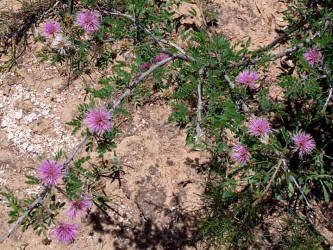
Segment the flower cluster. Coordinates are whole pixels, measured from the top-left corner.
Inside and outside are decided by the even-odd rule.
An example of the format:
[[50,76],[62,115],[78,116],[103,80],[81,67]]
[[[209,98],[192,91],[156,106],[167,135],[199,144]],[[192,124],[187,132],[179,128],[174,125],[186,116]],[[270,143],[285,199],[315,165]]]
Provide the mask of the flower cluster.
[[64,166],[61,164],[48,160],[44,160],[40,165],[37,170],[38,174],[38,179],[39,179],[41,183],[48,185],[52,187],[56,185],[57,181],[65,175]]
[[59,23],[53,20],[46,22],[43,27],[42,36],[43,34],[44,38],[49,38],[47,37],[53,36],[57,33],[60,33],[61,31],[61,29]]
[[73,219],[77,218],[79,212],[82,215],[80,216],[84,216],[86,215],[88,210],[90,210],[91,206],[91,199],[89,195],[85,194],[84,194],[81,200],[72,201],[70,207],[67,211],[67,215],[71,218]]
[[[63,55],[66,54],[66,49],[72,46],[72,44],[67,37],[62,34],[56,34],[62,32],[61,28],[59,23],[53,20],[50,20],[44,24],[42,30],[42,34],[44,38],[52,37],[53,39],[52,44],[51,42],[51,47],[57,50],[59,54]],[[76,23],[79,27],[81,27],[85,30],[87,34],[91,34],[99,30],[100,22],[100,16],[97,12],[93,11],[80,11],[77,16]]]
[[[78,233],[78,225],[74,223],[67,223],[59,222],[58,225],[54,226],[51,230],[51,234],[52,238],[56,239],[59,243],[69,243],[73,242]],[[68,210],[67,211],[67,215],[72,219],[76,219],[79,213],[80,213],[81,216],[86,216],[87,212],[91,207],[91,197],[86,194],[84,194],[81,200],[72,201],[70,206]]]
[[315,146],[315,143],[311,135],[310,135],[306,133],[302,132],[297,134],[292,137],[294,144],[294,152],[299,152],[299,155],[302,159],[303,155],[310,154],[311,154]]
[[256,87],[256,82],[258,81],[259,77],[260,76],[256,73],[251,71],[245,70],[239,74],[236,79],[239,84],[247,86],[251,89],[255,89]]
[[[161,53],[159,54],[154,58],[153,63],[155,63],[155,64],[160,62],[166,59],[167,57],[168,59],[168,55],[164,54],[165,53]],[[146,62],[144,62],[144,63],[140,65],[140,70],[149,70],[151,66],[152,65]]]
[[43,34],[44,38],[53,37],[53,40],[51,44],[51,47],[55,49],[62,55],[66,54],[66,49],[72,45],[72,43],[67,39],[69,38],[65,37],[61,34],[56,35],[56,33],[62,33],[59,23],[53,20],[51,20],[44,24],[43,29],[42,36]]
[[[58,163],[50,160],[46,160],[41,163],[37,170],[38,174],[37,176],[41,183],[54,187],[60,178],[64,177],[65,172],[64,165]],[[74,223],[66,223],[60,222],[58,225],[51,228],[51,234],[54,239],[58,240],[59,243],[68,243],[72,242],[78,233],[78,226]],[[72,201],[67,213],[68,216],[73,219],[77,218],[79,212],[81,216],[85,216],[87,212],[91,207],[91,198],[87,194],[83,194],[82,200]]]
[[100,20],[100,16],[97,12],[93,11],[80,11],[77,16],[76,24],[84,29],[87,33],[87,34],[91,34],[99,30]]
[[271,133],[271,129],[269,124],[265,119],[259,118],[255,118],[251,120],[250,121],[248,127],[249,132],[253,135],[259,137],[263,138],[264,137]]
[[233,147],[233,152],[232,157],[238,162],[242,165],[245,165],[249,159],[250,157],[249,151],[246,147],[241,144],[238,144]]
[[58,225],[55,226],[51,228],[51,234],[52,238],[56,239],[60,243],[70,243],[74,241],[74,239],[78,234],[78,225],[74,223],[69,223],[59,222]]
[[319,63],[322,62],[323,58],[322,60],[322,55],[320,51],[318,50],[311,50],[307,51],[304,55],[304,59],[312,66],[314,66]]
[[110,120],[111,116],[109,112],[103,107],[102,107],[98,109],[91,109],[86,115],[84,122],[87,127],[91,133],[98,134],[96,135],[102,136],[105,132],[111,128],[111,124]]

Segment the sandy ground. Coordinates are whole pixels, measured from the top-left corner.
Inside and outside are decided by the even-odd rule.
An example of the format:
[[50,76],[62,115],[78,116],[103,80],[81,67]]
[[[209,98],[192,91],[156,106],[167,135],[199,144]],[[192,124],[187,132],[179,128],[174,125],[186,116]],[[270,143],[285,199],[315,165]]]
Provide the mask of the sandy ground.
[[[162,102],[135,109],[131,108],[133,115],[121,127],[123,132],[117,139],[117,158],[124,164],[122,182],[106,180],[104,190],[113,199],[112,208],[106,215],[94,209],[81,225],[79,236],[72,245],[59,245],[55,242],[48,242],[35,235],[32,229],[23,234],[18,229],[0,248],[1,249],[159,249],[200,248],[200,238],[195,230],[195,216],[200,214],[209,154],[195,151],[185,146],[186,132],[166,122],[171,108]],[[51,158],[60,147],[66,152],[70,152],[80,139],[70,134],[71,130],[66,124],[75,114],[76,106],[84,101],[85,95],[83,83],[87,81],[93,84],[98,75],[93,80],[87,77],[78,79],[68,88],[63,88],[66,84],[66,78],[60,75],[57,69],[48,63],[40,63],[35,55],[36,46],[32,43],[17,67],[11,72],[0,75],[0,192],[7,186],[14,190],[19,197],[38,193],[40,187],[32,188],[24,183],[26,174],[34,175],[36,166],[39,162],[38,157]],[[278,0],[248,1],[214,0],[202,8],[212,8],[217,11],[216,24],[211,30],[225,35],[229,40],[252,38],[252,47],[267,44],[278,36],[274,30],[283,26],[281,11],[285,8]],[[201,9],[192,5],[184,4],[179,11],[182,16],[182,24],[193,23],[200,25],[203,21],[202,16],[193,17],[189,11],[194,6],[199,14]],[[7,217],[8,209],[2,199],[0,201],[0,235],[8,230]],[[268,75],[263,84],[270,84],[275,75]],[[6,2],[1,1],[0,8]]]

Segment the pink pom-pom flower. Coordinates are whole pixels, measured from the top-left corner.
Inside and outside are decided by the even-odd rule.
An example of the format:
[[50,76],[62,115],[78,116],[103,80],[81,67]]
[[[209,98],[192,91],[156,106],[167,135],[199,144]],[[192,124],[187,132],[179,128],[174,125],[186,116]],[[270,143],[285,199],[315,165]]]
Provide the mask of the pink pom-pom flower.
[[41,183],[50,185],[52,187],[56,185],[57,181],[65,175],[64,166],[61,164],[48,160],[44,160],[38,168],[37,170],[38,174],[37,176]]
[[43,30],[42,35],[46,38],[51,36],[55,34],[56,33],[60,33],[61,31],[61,29],[59,23],[55,21],[51,20],[51,21],[46,22],[43,27],[42,30]]
[[236,79],[236,80],[239,84],[247,86],[252,89],[255,89],[256,87],[256,82],[258,81],[259,77],[259,75],[255,72],[250,71],[246,70],[245,70],[239,74]]
[[322,62],[322,55],[320,51],[318,50],[311,50],[307,51],[304,55],[304,59],[312,66],[313,66],[321,62]]
[[91,207],[91,199],[89,195],[85,194],[84,194],[82,198],[83,198],[82,200],[78,200],[71,202],[70,208],[67,210],[67,214],[70,218],[74,219],[77,218],[79,212],[81,216],[85,216],[87,213],[87,212]]
[[247,148],[241,144],[238,144],[233,147],[232,154],[233,159],[240,163],[241,165],[245,165],[249,159],[250,157],[250,156],[249,152]]
[[154,63],[158,63],[162,61],[168,57],[169,56],[163,53],[161,53],[157,55],[154,60]]
[[304,133],[305,132],[300,132],[292,137],[294,144],[294,152],[299,152],[299,155],[302,159],[303,155],[310,154],[311,154],[313,150],[315,147],[315,142],[310,134]]
[[97,12],[93,11],[80,11],[77,16],[76,24],[81,27],[89,34],[93,33],[97,31],[98,31],[100,24],[100,16]]
[[58,225],[51,228],[51,234],[52,238],[56,239],[59,243],[69,243],[73,242],[75,238],[78,234],[78,225],[74,223],[68,223],[60,222]]
[[104,134],[105,132],[111,128],[111,124],[110,120],[111,116],[109,112],[103,107],[102,107],[98,109],[93,109],[88,112],[84,121],[85,124],[91,133],[95,133],[100,136]]
[[271,133],[271,129],[269,123],[265,119],[259,118],[255,118],[251,120],[250,121],[248,127],[249,132],[253,135],[259,137],[263,137]]
[[140,69],[143,70],[149,70],[151,66],[149,63],[144,63],[140,65]]

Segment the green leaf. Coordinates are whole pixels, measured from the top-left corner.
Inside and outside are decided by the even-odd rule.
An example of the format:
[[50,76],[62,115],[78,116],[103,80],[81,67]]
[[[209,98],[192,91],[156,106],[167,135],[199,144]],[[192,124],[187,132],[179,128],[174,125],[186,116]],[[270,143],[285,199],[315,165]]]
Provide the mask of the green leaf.
[[289,181],[288,184],[288,196],[289,198],[293,196],[294,192],[294,188],[292,183]]
[[34,176],[26,175],[27,180],[26,181],[25,183],[28,184],[38,184],[39,183],[39,179],[38,178]]

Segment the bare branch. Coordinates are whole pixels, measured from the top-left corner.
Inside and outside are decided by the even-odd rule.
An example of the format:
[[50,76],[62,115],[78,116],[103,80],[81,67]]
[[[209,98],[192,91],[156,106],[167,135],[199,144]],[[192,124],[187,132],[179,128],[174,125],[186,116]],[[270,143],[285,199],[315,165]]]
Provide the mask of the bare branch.
[[[133,22],[137,27],[138,28],[142,29],[155,43],[163,49],[165,49],[163,45],[163,42],[145,27],[137,22],[137,21],[133,16],[119,12],[119,11],[114,10],[113,12],[103,11],[103,12],[109,15],[116,16],[118,16],[126,18]],[[101,9],[100,9],[99,7],[100,11],[102,11]],[[170,45],[172,44],[170,43],[169,43]]]
[[325,103],[321,112],[324,113],[325,113],[330,100],[332,97],[333,92],[333,88],[332,87],[329,89],[329,93],[328,98],[327,98]]
[[202,106],[202,80],[204,72],[206,67],[202,67],[199,71],[199,76],[197,90],[198,95],[197,112],[196,129],[195,144],[197,144],[199,139],[202,135],[203,134],[200,127],[201,120]]
[[258,199],[252,203],[252,207],[254,207],[259,204],[259,203],[263,198],[264,196],[268,191],[273,183],[273,181],[274,181],[277,174],[281,166],[282,161],[280,160],[277,165],[276,164],[275,170],[271,178],[264,191],[263,191]]
[[[255,115],[251,112],[249,108],[246,104],[242,98],[239,98],[238,102],[241,104],[243,111],[244,111],[249,114],[253,117],[255,117]],[[226,81],[227,81],[230,88],[233,89],[235,88],[235,84],[232,82],[227,74],[224,74],[224,77]]]
[[123,99],[127,97],[131,92],[138,84],[155,70],[161,67],[170,61],[178,57],[179,58],[178,54],[174,54],[174,55],[169,57],[154,65],[148,70],[140,75],[137,79],[130,84],[129,88],[125,90],[125,91],[117,100],[113,105],[110,103],[107,105],[112,107],[112,112],[119,106]]

